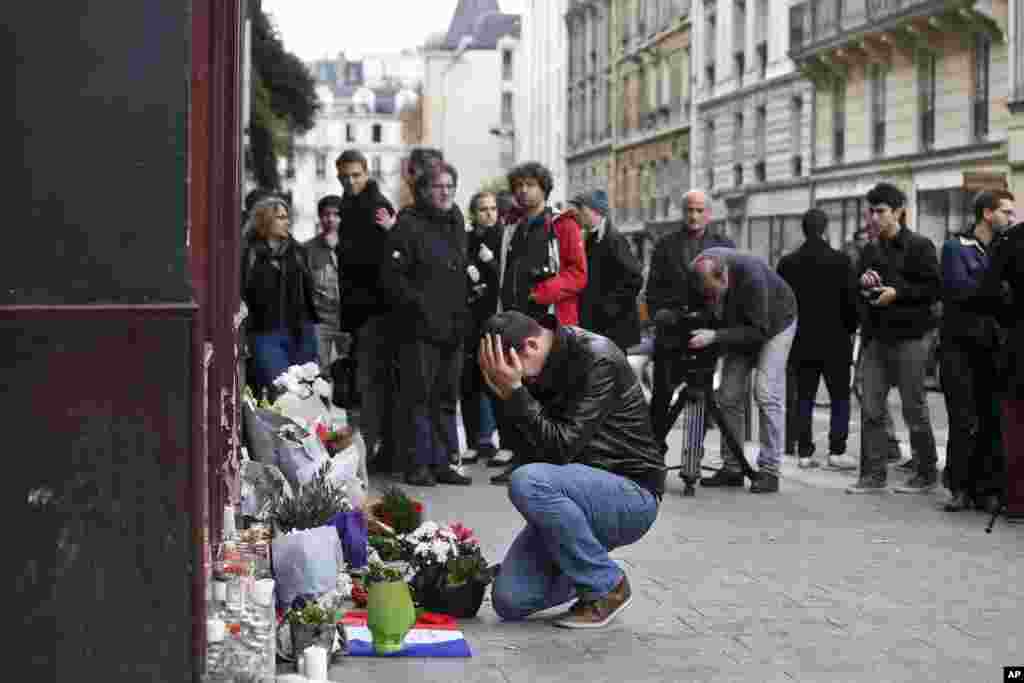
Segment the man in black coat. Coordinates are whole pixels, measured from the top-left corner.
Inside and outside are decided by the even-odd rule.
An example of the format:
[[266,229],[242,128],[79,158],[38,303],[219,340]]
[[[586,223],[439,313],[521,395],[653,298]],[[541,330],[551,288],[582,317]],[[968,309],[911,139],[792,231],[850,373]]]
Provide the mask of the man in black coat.
[[804,214],[802,227],[806,240],[800,248],[782,258],[776,269],[792,288],[797,299],[799,320],[790,358],[795,371],[797,386],[797,414],[794,420],[800,468],[815,467],[812,422],[813,405],[819,382],[823,374],[830,398],[829,466],[842,469],[856,469],[856,461],[846,454],[850,415],[850,387],[852,356],[852,337],[858,325],[857,282],[849,257],[830,247],[825,238],[828,219],[822,210],[814,208]]
[[338,177],[345,190],[340,211],[341,229],[338,251],[341,274],[341,330],[353,334],[354,342],[351,351],[357,362],[357,385],[362,398],[358,421],[374,471],[393,471],[402,467],[394,461],[394,446],[392,438],[393,366],[395,349],[389,323],[390,299],[380,283],[381,267],[389,258],[388,232],[395,223],[395,212],[390,202],[384,197],[375,181],[369,178],[366,157],[358,150],[346,150],[336,161]]
[[858,483],[846,489],[855,495],[887,492],[887,438],[885,430],[885,414],[890,387],[895,383],[900,393],[902,409],[916,463],[916,474],[895,491],[905,493],[929,493],[937,484],[937,452],[924,383],[926,367],[930,353],[930,335],[936,326],[933,308],[942,287],[935,245],[927,238],[910,230],[906,223],[906,196],[898,187],[884,182],[876,185],[865,197],[880,227],[879,240],[864,247],[860,267],[860,292],[869,302],[867,315],[863,319],[863,335],[868,341],[862,352],[863,377],[861,462]]
[[580,327],[593,331],[610,339],[625,353],[627,349],[641,341],[637,307],[637,296],[643,284],[642,267],[630,249],[625,236],[618,232],[607,218],[608,210],[608,195],[600,189],[589,194],[577,196],[571,203],[588,213],[590,220],[582,223],[591,227],[585,230],[584,241],[587,257],[587,284],[580,297]]
[[404,481],[410,485],[433,486],[438,483],[468,485],[472,480],[451,468],[450,457],[459,451],[456,417],[463,340],[468,330],[466,234],[463,215],[454,204],[457,173],[451,165],[441,162],[417,178],[415,187],[417,200],[415,205],[402,211],[390,237],[392,251],[383,277],[395,305],[396,322],[401,321],[401,330],[396,330],[401,388],[398,396],[400,458],[408,464]]
[[[683,197],[686,210],[685,224],[681,229],[660,239],[655,247],[652,257],[646,293],[646,298],[651,319],[656,321],[671,318],[673,314],[689,307],[705,307],[704,300],[689,265],[704,250],[714,247],[736,247],[732,240],[708,231],[707,224],[710,214],[705,194],[699,190],[692,190]],[[663,424],[667,421],[671,397],[676,387],[674,380],[679,360],[684,351],[681,347],[673,347],[665,334],[658,334],[655,341],[654,358],[654,375],[651,405],[651,419],[655,434],[667,433],[669,425]]]

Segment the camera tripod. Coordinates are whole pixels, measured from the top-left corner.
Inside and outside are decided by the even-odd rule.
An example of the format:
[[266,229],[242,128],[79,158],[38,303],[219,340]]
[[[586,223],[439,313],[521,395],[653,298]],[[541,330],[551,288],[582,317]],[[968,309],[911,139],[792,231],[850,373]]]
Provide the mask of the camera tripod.
[[677,386],[668,410],[668,419],[664,422],[663,433],[656,435],[660,441],[664,442],[678,419],[683,416],[684,436],[681,455],[682,465],[667,467],[667,471],[680,470],[684,484],[683,496],[695,496],[695,482],[700,478],[700,465],[704,451],[703,445],[706,429],[706,418],[709,414],[719,427],[725,446],[738,456],[744,475],[751,479],[755,479],[756,473],[746,458],[741,442],[736,436],[725,420],[713,390],[711,376],[699,387],[683,382]]

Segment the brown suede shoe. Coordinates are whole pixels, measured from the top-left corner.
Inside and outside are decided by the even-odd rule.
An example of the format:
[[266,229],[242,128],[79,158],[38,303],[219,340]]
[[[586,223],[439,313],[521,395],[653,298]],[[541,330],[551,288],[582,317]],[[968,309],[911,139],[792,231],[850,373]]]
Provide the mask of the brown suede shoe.
[[565,628],[580,629],[594,629],[606,626],[631,603],[631,589],[627,578],[624,574],[622,580],[608,595],[593,601],[578,600],[568,611],[565,615],[555,620],[554,625]]

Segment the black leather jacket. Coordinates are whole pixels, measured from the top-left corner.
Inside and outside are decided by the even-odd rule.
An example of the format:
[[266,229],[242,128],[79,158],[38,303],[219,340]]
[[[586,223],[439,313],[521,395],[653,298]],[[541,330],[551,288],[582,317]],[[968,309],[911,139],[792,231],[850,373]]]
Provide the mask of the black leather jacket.
[[638,380],[622,351],[606,338],[574,326],[559,326],[553,316],[547,315],[542,324],[555,331],[555,340],[540,377],[534,382],[517,390],[506,400],[504,408],[530,447],[522,457],[536,461],[563,465],[577,463],[608,471],[630,479],[660,498],[664,494],[666,475],[663,452],[656,442],[651,425],[649,411]]

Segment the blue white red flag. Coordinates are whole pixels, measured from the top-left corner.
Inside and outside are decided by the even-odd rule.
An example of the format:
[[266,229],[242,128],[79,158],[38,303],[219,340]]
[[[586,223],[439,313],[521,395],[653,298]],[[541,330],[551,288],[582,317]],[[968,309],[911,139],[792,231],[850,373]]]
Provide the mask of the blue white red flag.
[[357,611],[347,612],[342,620],[345,629],[350,656],[380,657],[420,657],[443,658],[471,657],[471,651],[467,642],[455,619],[449,616],[430,613],[422,614],[407,635],[400,651],[385,656],[374,652],[372,635],[367,625],[367,611]]

